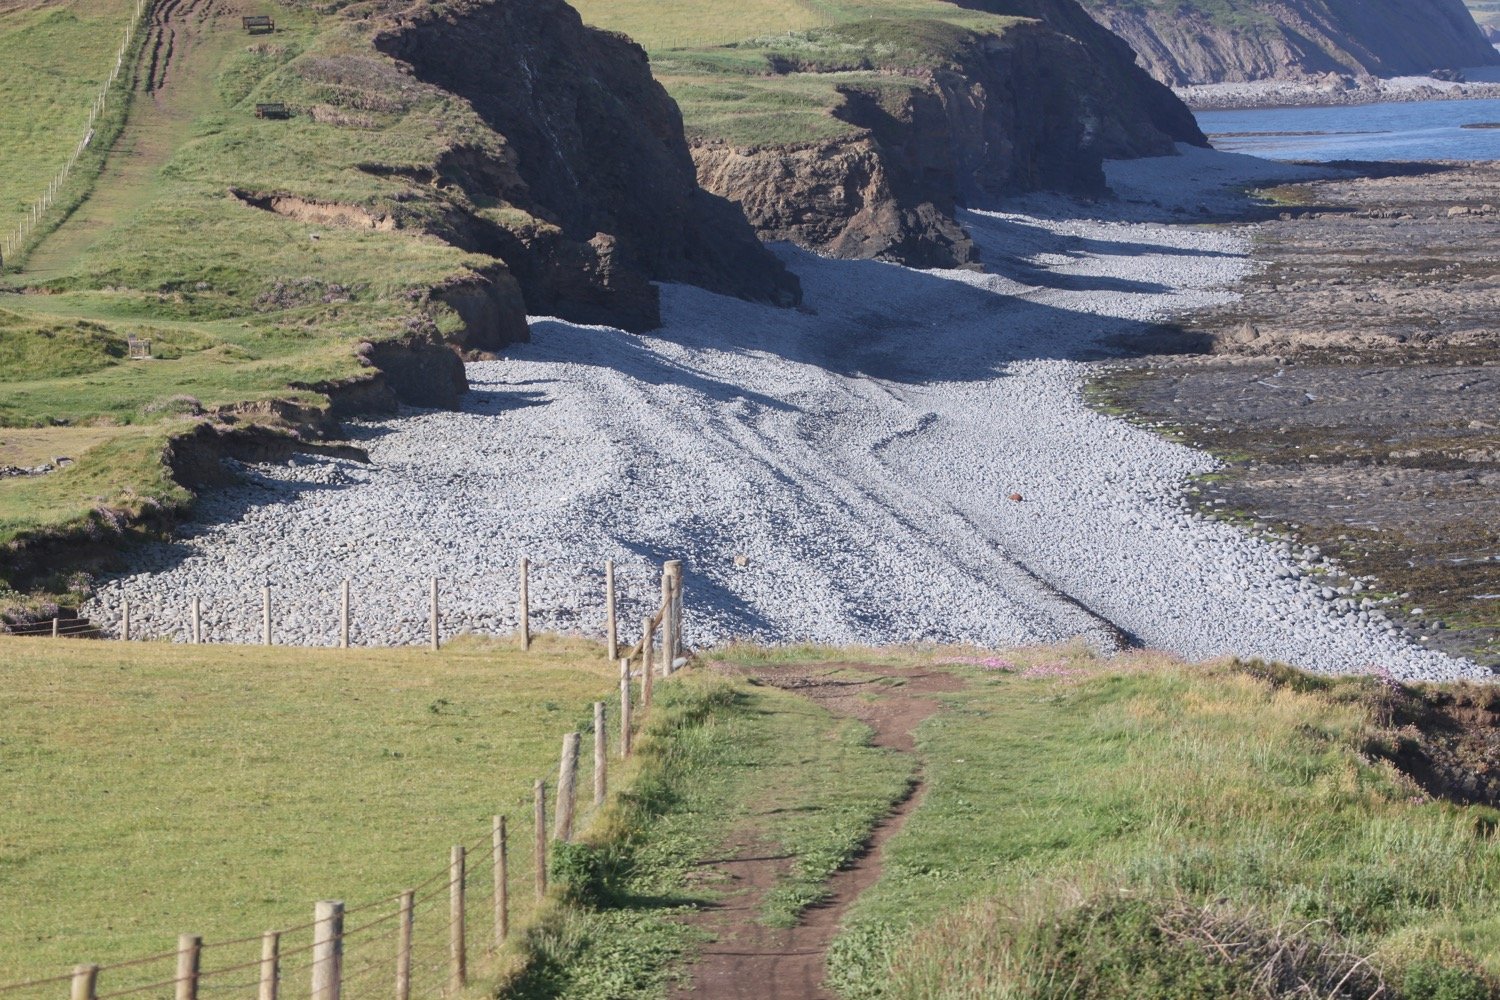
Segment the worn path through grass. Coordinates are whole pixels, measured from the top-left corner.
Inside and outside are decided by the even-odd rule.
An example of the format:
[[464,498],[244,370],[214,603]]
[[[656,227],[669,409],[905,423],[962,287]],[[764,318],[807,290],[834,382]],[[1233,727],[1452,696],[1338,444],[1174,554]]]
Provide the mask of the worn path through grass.
[[[1500,925],[1493,916],[1500,879],[1496,810],[1457,802],[1413,763],[1454,727],[1473,727],[1477,772],[1494,767],[1500,698],[1470,686],[1409,688],[1372,678],[1324,678],[1262,663],[1187,664],[1144,651],[1104,660],[1080,646],[1017,649],[1002,654],[869,652],[869,666],[849,663],[852,651],[730,651],[714,671],[699,669],[668,685],[643,745],[641,779],[617,838],[584,847],[569,908],[536,944],[536,973],[505,998],[589,1000],[674,997],[875,1000],[1060,1000],[1085,996],[1127,1000],[1279,1000],[1298,995],[1357,1000],[1491,1000],[1500,994]],[[1469,707],[1465,720],[1422,711],[1457,700]]]
[[[730,886],[723,901],[694,915],[691,924],[713,938],[689,972],[690,982],[674,995],[729,1000],[832,1000],[835,995],[823,986],[827,971],[827,952],[850,905],[880,877],[885,845],[902,827],[921,802],[921,763],[913,757],[915,729],[941,706],[931,695],[958,689],[963,682],[949,673],[829,663],[812,667],[724,667],[729,673],[809,699],[834,716],[854,719],[871,728],[871,745],[901,755],[910,775],[907,791],[874,826],[860,849],[823,883],[812,888],[819,898],[804,908],[778,906],[778,883],[803,860],[777,851],[757,821],[742,825],[728,839],[726,857],[702,861],[706,873]],[[779,785],[767,788],[762,810],[772,814],[787,807],[789,789]]]
[[191,137],[194,120],[222,103],[216,87],[203,84],[215,78],[220,61],[244,40],[239,35],[239,4],[204,0],[170,0],[157,5],[151,16],[146,49],[133,81],[133,97],[129,116],[90,195],[76,211],[33,250],[26,260],[24,274],[28,280],[47,280],[69,273],[92,242],[126,216],[144,208],[158,195],[155,177],[177,148]]

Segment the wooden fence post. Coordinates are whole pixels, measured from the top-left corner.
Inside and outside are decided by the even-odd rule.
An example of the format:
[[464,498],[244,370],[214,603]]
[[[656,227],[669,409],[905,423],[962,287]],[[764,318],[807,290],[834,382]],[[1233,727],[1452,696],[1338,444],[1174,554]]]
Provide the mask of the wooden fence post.
[[677,649],[676,638],[676,616],[677,578],[669,570],[667,576],[669,585],[666,600],[662,643],[663,669],[664,675],[670,675],[676,668]]
[[81,965],[75,966],[71,983],[71,1000],[95,1000],[97,993],[97,980],[100,967],[96,965]]
[[131,621],[129,600],[122,601],[122,640],[129,641],[131,637]]
[[529,558],[522,556],[519,563],[519,588],[518,609],[520,645],[523,651],[529,649],[531,638],[529,620]]
[[415,892],[409,889],[401,894],[399,905],[396,979],[396,1000],[410,1000],[411,990],[411,968],[413,941]]
[[191,604],[191,614],[192,644],[201,644],[202,640],[201,613],[201,601],[199,597],[195,595],[192,599]]
[[655,639],[655,632],[652,617],[648,615],[643,621],[642,658],[643,673],[651,673],[654,669],[653,647]]
[[55,639],[59,637],[60,631],[59,620],[59,616],[54,615],[51,622],[51,637]]
[[449,934],[450,968],[449,987],[450,995],[456,995],[466,986],[467,978],[465,920],[465,882],[466,876],[465,849],[464,845],[453,845],[450,855],[450,921]]
[[629,659],[620,659],[620,700],[621,704],[620,713],[620,725],[621,729],[620,744],[620,754],[623,759],[631,754],[631,695]]
[[662,634],[662,676],[670,676],[673,668],[673,657],[671,647],[671,637],[672,633],[671,622],[673,587],[671,572],[664,566],[661,581],[661,596],[660,623]]
[[271,587],[267,585],[262,588],[263,645],[272,646],[272,622],[271,599]]
[[494,948],[498,951],[503,945],[508,935],[508,854],[506,816],[498,815],[492,818],[494,934]]
[[606,621],[608,657],[611,662],[618,658],[618,640],[616,606],[615,565],[612,559],[605,562]]
[[280,931],[265,931],[262,937],[262,944],[258,996],[258,1000],[278,1000],[280,971],[279,949]]
[[200,936],[188,934],[181,934],[178,940],[176,975],[175,982],[175,1000],[196,1000],[198,992],[198,984],[200,968],[202,941]]
[[674,657],[681,655],[683,648],[683,617],[685,588],[682,559],[667,562],[673,576],[673,643]]
[[340,625],[339,640],[339,648],[349,648],[350,617],[350,588],[349,581],[345,580],[341,584]]
[[594,702],[594,804],[597,808],[604,803],[607,791],[607,738],[604,702]]
[[640,699],[640,705],[643,712],[649,709],[652,701],[653,685],[652,669],[643,657]]
[[576,785],[576,775],[579,755],[580,735],[577,731],[564,735],[561,755],[555,819],[554,838],[565,843],[571,841]]
[[536,868],[535,887],[536,897],[539,902],[545,897],[547,886],[547,868],[546,859],[547,849],[546,826],[545,786],[543,781],[536,780],[534,786],[534,818],[535,832],[534,859]]
[[432,651],[438,651],[440,647],[439,628],[438,579],[434,576],[430,581],[430,647]]
[[311,1000],[339,1000],[342,986],[342,973],[344,902],[327,900],[315,903],[314,939],[311,957]]

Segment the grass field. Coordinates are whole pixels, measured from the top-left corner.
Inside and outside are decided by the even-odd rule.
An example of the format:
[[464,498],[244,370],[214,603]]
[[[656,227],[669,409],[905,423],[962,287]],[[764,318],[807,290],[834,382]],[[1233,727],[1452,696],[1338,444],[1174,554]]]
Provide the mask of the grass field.
[[[831,982],[844,998],[1272,998],[1301,983],[1321,996],[1366,996],[1383,983],[1391,1000],[1486,1000],[1500,994],[1499,811],[1436,801],[1383,760],[1412,732],[1394,727],[1405,692],[1374,678],[1332,680],[1252,665],[1185,666],[1148,653],[1108,662],[1071,648],[1019,650],[949,667],[967,681],[917,733],[925,787],[919,806],[885,849],[882,878],[854,904],[830,958]],[[171,950],[176,932],[247,941],[207,952],[206,968],[253,960],[259,929],[305,924],[312,899],[379,900],[441,872],[449,843],[471,843],[480,859],[490,813],[509,813],[518,924],[529,910],[529,784],[553,776],[560,733],[591,728],[590,701],[613,695],[613,674],[590,643],[546,639],[528,656],[495,644],[461,643],[438,655],[411,651],[322,651],[11,639],[0,643],[8,702],[0,755],[9,797],[0,828],[0,982]],[[793,922],[908,784],[913,758],[867,746],[868,729],[790,693],[696,671],[660,687],[633,764],[611,778],[616,797],[551,864],[556,895],[508,957],[507,997],[660,998],[700,939],[684,913],[724,897],[696,863],[739,844],[794,858],[750,918],[773,927]],[[771,670],[788,657],[802,671],[849,661],[849,651],[733,649],[727,656]],[[354,941],[370,978],[352,980],[347,996],[385,995],[388,953]],[[171,976],[166,962],[105,972],[107,992]],[[485,870],[475,864],[471,949],[483,954]],[[441,924],[424,916],[425,955],[441,973]],[[892,668],[932,658],[897,649],[866,657]],[[385,918],[379,905],[351,923]]]
[[[209,944],[308,922],[315,899],[373,900],[419,884],[446,866],[450,845],[487,838],[491,813],[509,813],[517,918],[531,907],[531,782],[540,776],[553,786],[562,733],[592,727],[591,703],[615,693],[614,672],[592,644],[544,638],[526,655],[504,645],[458,643],[437,654],[400,650],[349,651],[0,639],[0,680],[6,692],[5,721],[0,727],[0,769],[6,792],[0,827],[0,983],[64,973],[83,960],[107,964],[173,949],[180,932],[201,933]],[[104,973],[101,993],[171,976],[171,962]],[[205,969],[254,959],[260,946],[250,943],[206,952]],[[490,925],[476,916],[469,931],[478,957]],[[436,916],[418,919],[441,942]],[[353,927],[383,910],[348,918]],[[287,948],[304,944],[301,933],[288,936]]]
[[0,5],[0,95],[0,133],[6,137],[0,163],[0,231],[9,231],[66,160],[86,131],[90,106],[110,72],[135,0],[69,0],[51,4]]
[[650,51],[654,73],[681,106],[689,138],[745,146],[814,142],[853,134],[858,131],[834,113],[845,101],[838,88],[850,86],[899,98],[918,84],[900,79],[900,72],[947,65],[975,34],[1002,34],[1020,19],[971,10],[938,0],[757,0],[739,5],[718,0],[675,0],[667,5],[646,0],[581,0],[575,5],[588,23],[630,35]]

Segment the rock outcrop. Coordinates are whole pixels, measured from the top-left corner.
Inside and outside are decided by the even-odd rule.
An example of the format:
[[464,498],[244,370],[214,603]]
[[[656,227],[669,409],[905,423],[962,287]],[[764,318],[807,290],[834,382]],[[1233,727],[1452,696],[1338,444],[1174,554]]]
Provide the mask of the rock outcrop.
[[1084,0],[1093,16],[1132,47],[1154,78],[1173,86],[1266,80],[1312,80],[1329,74],[1388,77],[1500,63],[1495,51],[1461,0],[1226,0],[1161,3],[1136,0]]
[[[849,135],[825,141],[747,146],[709,139],[696,142],[693,153],[702,186],[739,204],[764,239],[785,240],[841,257],[887,259],[925,268],[974,264],[976,248],[954,219],[956,207],[991,205],[1010,194],[1044,189],[1093,196],[1105,194],[1103,158],[1172,154],[1175,142],[1206,143],[1189,110],[1135,65],[1129,49],[1095,23],[1071,0],[969,0],[968,6],[991,13],[1036,17],[991,33],[948,26],[941,57],[922,63],[885,66],[865,56],[852,66],[768,53],[768,65],[789,76],[838,71],[840,103],[830,114],[853,127]],[[890,34],[880,26],[842,28],[835,51],[879,51],[878,45],[860,45],[859,31]]]
[[[654,280],[682,281],[746,299],[789,305],[801,299],[796,279],[763,247],[738,210],[698,186],[677,106],[652,76],[645,51],[625,37],[585,27],[577,13],[561,0],[485,0],[440,8],[411,7],[375,35],[376,48],[405,64],[419,80],[466,100],[503,144],[454,149],[430,170],[431,182],[461,191],[463,196],[434,231],[464,247],[501,258],[518,278],[529,310],[590,322],[610,322],[639,329],[660,323]],[[509,210],[504,214],[482,210],[497,203]]]

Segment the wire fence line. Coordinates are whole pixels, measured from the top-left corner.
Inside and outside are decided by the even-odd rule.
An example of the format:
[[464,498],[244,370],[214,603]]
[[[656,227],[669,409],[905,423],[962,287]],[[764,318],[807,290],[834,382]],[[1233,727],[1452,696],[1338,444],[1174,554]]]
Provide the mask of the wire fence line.
[[53,205],[80,158],[92,144],[95,137],[95,126],[107,106],[108,98],[126,67],[126,59],[139,28],[155,0],[136,0],[121,43],[108,76],[92,100],[85,130],[67,158],[12,229],[0,238],[0,264],[11,258],[25,245]]
[[[179,935],[176,948],[109,964],[80,964],[70,972],[0,986],[0,1000],[302,1000],[443,1000],[459,994],[470,981],[472,972],[513,938],[512,901],[527,888],[539,904],[547,895],[548,842],[570,842],[577,810],[580,732],[563,734],[549,839],[547,781],[534,781],[530,824],[497,813],[484,835],[450,848],[447,865],[433,869],[410,889],[348,905],[335,899],[316,902],[311,920],[280,929],[213,942],[192,934]],[[632,752],[632,733],[649,707],[654,680],[671,676],[679,660],[682,603],[681,562],[666,563],[660,604],[646,623],[661,632],[662,656],[653,666],[653,637],[650,630],[632,650],[616,650],[620,671],[619,734],[614,751],[624,758]],[[593,809],[605,805],[609,751],[603,702],[595,702]],[[531,834],[530,863],[523,871],[511,863],[513,834]]]
[[[195,594],[176,607],[120,600],[100,607],[103,617],[68,615],[59,608],[51,617],[0,625],[0,632],[37,637],[132,640],[181,639],[191,644],[258,639],[261,645],[397,647],[423,644],[436,651],[457,633],[507,634],[493,628],[493,622],[465,628],[465,615],[481,602],[470,593],[458,595],[463,609],[456,616],[447,612],[455,593],[453,585],[435,577],[428,578],[419,598],[408,583],[393,591],[388,585],[376,591],[381,600],[374,617],[376,628],[367,628],[371,612],[363,609],[365,593],[357,593],[348,579],[324,593],[325,605],[315,611],[318,624],[309,629],[307,601],[286,602],[277,588],[267,584],[238,599],[211,605]],[[636,593],[624,594],[618,586],[614,560],[606,560],[601,568],[566,571],[576,580],[589,576],[591,593],[603,595],[601,618],[611,663],[621,654],[621,604],[637,609],[662,607],[669,586],[677,588],[673,604],[681,618],[682,560],[669,560],[662,565],[660,598],[650,575],[633,574]],[[513,588],[515,635],[523,651],[533,640],[531,572],[540,565],[522,556]],[[657,609],[642,620],[641,639],[663,626],[662,614]],[[678,657],[681,635],[680,622],[671,632],[675,648],[661,651],[668,665]],[[576,592],[564,599],[565,615],[578,615],[580,605]],[[407,610],[391,619],[390,597],[395,592]],[[494,596],[493,577],[478,580],[481,592]],[[642,642],[639,638],[628,652],[633,659],[641,654]],[[649,592],[640,593],[641,582],[649,583]]]

